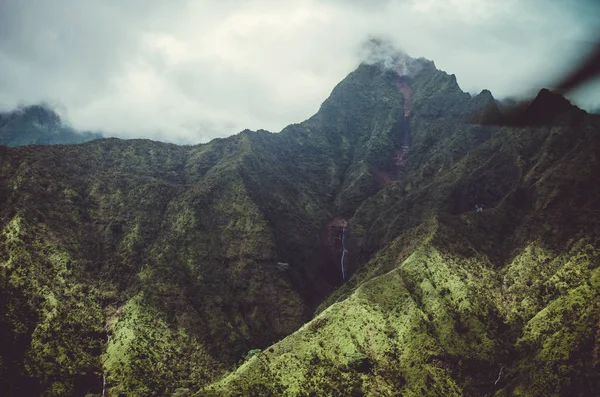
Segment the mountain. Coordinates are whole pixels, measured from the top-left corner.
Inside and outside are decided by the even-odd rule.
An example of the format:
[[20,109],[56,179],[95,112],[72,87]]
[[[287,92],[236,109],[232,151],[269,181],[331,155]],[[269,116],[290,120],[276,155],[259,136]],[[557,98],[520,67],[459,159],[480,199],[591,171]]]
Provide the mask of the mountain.
[[195,146],[180,146],[144,140],[102,139],[74,146],[0,147],[0,342],[0,382],[7,395],[213,396],[486,395],[593,395],[599,386],[600,312],[600,202],[600,120],[544,90],[529,106],[537,124],[500,126],[487,121],[502,118],[505,111],[487,90],[474,97],[460,90],[455,77],[438,70],[432,62],[399,54],[391,63],[362,64],[336,86],[314,117],[276,133],[246,130],[234,136]]
[[63,124],[59,116],[52,110],[44,105],[30,105],[8,112],[0,112],[0,145],[11,146],[19,146],[35,144],[40,145],[63,144],[74,144],[102,138],[102,134],[89,132],[79,132]]

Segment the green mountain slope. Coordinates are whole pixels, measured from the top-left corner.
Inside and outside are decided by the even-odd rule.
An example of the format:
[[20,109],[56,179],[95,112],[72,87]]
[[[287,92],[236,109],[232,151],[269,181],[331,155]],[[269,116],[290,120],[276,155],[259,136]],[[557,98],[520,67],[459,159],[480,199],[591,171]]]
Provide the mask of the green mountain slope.
[[32,105],[20,108],[10,112],[0,112],[0,145],[11,146],[19,146],[35,144],[40,145],[63,144],[76,144],[102,138],[102,134],[98,133],[84,132],[79,132],[63,124],[60,118],[54,111],[43,105]]
[[[261,353],[202,393],[221,395],[475,395],[594,395],[599,383],[600,253],[598,242],[599,220],[599,120],[572,108],[550,126],[531,129],[498,129],[484,142],[478,144],[477,127],[470,126],[439,142],[439,153],[431,146],[422,163],[414,156],[405,182],[390,186],[364,202],[349,223],[358,252],[371,259],[356,275],[321,305],[321,313],[295,333]],[[441,162],[431,179],[422,178],[429,166]],[[543,91],[536,101],[543,105],[546,99]],[[484,204],[484,212],[475,211],[475,204]],[[460,158],[460,147],[471,149]],[[458,158],[443,159],[455,152]],[[420,139],[415,127],[415,142]]]
[[[473,98],[460,90],[454,77],[436,69],[430,61],[400,58],[394,70],[363,64],[337,86],[316,115],[277,134],[253,130],[193,147],[138,140],[105,139],[74,146],[0,148],[0,347],[0,386],[9,395],[109,395],[114,396],[257,395],[587,395],[598,387],[599,287],[598,261],[600,120],[570,106],[554,106],[563,99],[543,90],[531,106],[530,116],[540,122],[534,127],[482,126],[469,121],[494,120],[501,112],[488,90]],[[537,120],[548,108],[553,119]]]

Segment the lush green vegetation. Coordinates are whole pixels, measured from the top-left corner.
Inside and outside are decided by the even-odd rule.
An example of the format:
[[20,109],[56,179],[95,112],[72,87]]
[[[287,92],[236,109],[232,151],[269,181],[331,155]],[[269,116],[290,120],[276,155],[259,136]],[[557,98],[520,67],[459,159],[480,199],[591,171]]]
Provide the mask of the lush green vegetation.
[[[413,141],[403,179],[382,184],[376,176],[392,172],[405,101],[395,85],[395,74],[374,65],[362,65],[337,86],[316,115],[277,134],[253,130],[198,146],[178,146],[143,140],[104,139],[77,145],[0,147],[0,386],[7,395],[101,395],[104,381],[110,396],[268,396],[375,395],[504,396],[591,395],[599,386],[600,316],[600,202],[600,119],[568,107],[550,123],[532,127],[481,126],[468,121],[497,118],[501,111],[488,90],[473,98],[460,90],[453,76],[437,70],[430,61],[418,60],[419,72],[410,78],[413,91],[410,123]],[[348,269],[352,277],[342,286],[338,260],[331,261],[323,238],[328,222],[339,216],[349,219]],[[536,109],[553,99],[540,94]]]

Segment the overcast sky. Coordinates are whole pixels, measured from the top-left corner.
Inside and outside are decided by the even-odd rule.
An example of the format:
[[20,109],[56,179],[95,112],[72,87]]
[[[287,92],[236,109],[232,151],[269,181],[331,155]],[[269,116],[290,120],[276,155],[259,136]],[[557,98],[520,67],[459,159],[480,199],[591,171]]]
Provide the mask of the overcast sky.
[[[278,131],[288,124],[302,121],[316,112],[333,87],[359,64],[361,44],[371,35],[387,37],[412,56],[431,58],[439,69],[455,74],[462,89],[473,93],[488,88],[498,98],[534,92],[575,61],[574,55],[589,45],[590,31],[598,22],[594,1],[550,0],[203,0],[0,0],[0,108],[9,109],[18,105],[44,101],[56,106],[60,114],[77,129],[98,130],[119,137],[142,137],[180,143],[196,143],[236,133],[245,128]],[[600,103],[589,90],[580,100],[585,105]]]

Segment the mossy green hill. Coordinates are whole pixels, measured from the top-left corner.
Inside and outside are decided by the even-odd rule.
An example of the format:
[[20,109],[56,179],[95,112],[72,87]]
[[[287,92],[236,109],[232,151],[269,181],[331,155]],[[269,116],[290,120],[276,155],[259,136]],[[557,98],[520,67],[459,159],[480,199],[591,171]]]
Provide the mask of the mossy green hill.
[[[262,395],[267,396],[430,395],[503,396],[592,395],[600,386],[600,257],[600,118],[570,106],[553,113],[551,121],[517,127],[484,126],[470,122],[498,118],[501,112],[488,90],[474,97],[461,91],[455,79],[421,58],[411,80],[410,117],[404,118],[405,98],[397,86],[398,74],[379,65],[362,65],[337,86],[316,115],[277,134],[252,130],[197,146],[179,146],[143,140],[104,139],[78,145],[0,147],[0,387],[9,395],[103,395],[118,396]],[[340,260],[330,235],[333,219],[347,220],[347,281],[342,283]],[[408,130],[413,140],[401,174],[395,157]],[[552,109],[553,98],[543,92],[531,109]]]

